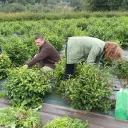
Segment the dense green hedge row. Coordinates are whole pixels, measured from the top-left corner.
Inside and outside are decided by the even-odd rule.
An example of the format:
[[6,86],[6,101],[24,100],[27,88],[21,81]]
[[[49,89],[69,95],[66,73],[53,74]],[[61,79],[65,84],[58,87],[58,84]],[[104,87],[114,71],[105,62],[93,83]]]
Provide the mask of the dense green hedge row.
[[88,121],[87,119],[85,124],[85,122],[81,120],[76,118],[74,119],[73,119],[69,117],[65,117],[59,118],[61,117],[56,117],[55,119],[50,122],[46,124],[47,125],[43,127],[46,128],[70,128],[68,127],[73,128],[86,128],[88,125]]
[[58,90],[61,94],[64,99],[70,103],[72,107],[78,109],[82,110],[97,111],[102,111],[106,112],[111,108],[111,104],[110,97],[112,93],[113,86],[112,79],[112,75],[109,73],[111,69],[105,66],[102,70],[99,66],[91,65],[89,65],[85,63],[83,64],[77,64],[74,76],[71,76],[71,78],[67,80],[63,81],[61,77],[62,77],[64,73],[64,69],[65,65],[64,63],[64,59],[63,58],[62,63],[57,63],[57,69],[56,67],[54,76],[59,79],[57,79],[57,83],[59,83],[58,88]]
[[42,119],[41,121],[40,117],[39,113],[38,113],[35,111],[31,109],[27,110],[27,111],[21,108],[17,108],[5,107],[6,108],[1,108],[0,111],[0,126],[4,126],[4,128],[6,127],[7,128],[17,128],[15,127],[24,128],[42,128],[43,126]]
[[[1,55],[0,65],[5,65],[6,67],[7,62],[5,59],[7,54],[8,59],[10,64],[12,62],[12,67],[17,67],[25,64],[28,59],[31,59],[36,52],[37,48],[34,43],[34,39],[35,35],[39,33],[43,35],[49,41],[55,46],[58,51],[64,50],[64,45],[68,38],[72,36],[93,36],[101,39],[105,41],[111,40],[120,43],[123,48],[128,46],[127,40],[128,42],[128,17],[123,17],[118,17],[106,18],[104,17],[100,18],[92,17],[88,18],[72,19],[50,20],[26,21],[15,21],[7,22],[9,21],[0,22],[0,43],[4,52],[6,53],[4,59]],[[109,85],[109,78],[110,78],[108,73],[102,70],[95,69],[93,66],[89,68],[86,64],[83,66],[79,65],[78,69],[79,73],[77,74],[75,79],[69,79],[68,81],[64,81],[60,83],[60,87],[59,89],[62,93],[63,97],[69,99],[72,106],[79,109],[94,110],[104,111],[107,112],[111,106],[109,99],[112,91],[110,87],[111,83]],[[35,108],[38,108],[42,101],[42,96],[47,92],[51,92],[51,85],[50,81],[51,75],[48,77],[44,74],[40,75],[41,72],[39,72],[39,75],[37,71],[33,70],[24,69],[24,67],[12,70],[9,74],[8,80],[5,86],[8,91],[8,97],[13,105],[14,106],[23,106]],[[64,74],[65,66],[63,65],[66,61],[61,61],[57,67],[56,70],[52,76],[54,76],[56,81],[59,83],[63,74]],[[2,74],[7,77],[7,71],[2,69]],[[46,78],[44,81],[42,81],[42,78]]]
[[21,106],[25,108],[26,109],[30,108],[34,108],[38,109],[42,107],[42,102],[43,102],[42,98],[46,93],[50,93],[52,89],[50,82],[51,76],[52,74],[53,76],[52,72],[50,72],[46,74],[41,71],[34,68],[35,69],[28,69],[26,68],[28,67],[24,66],[20,68],[10,69],[9,71],[7,80],[3,83],[4,88],[7,92],[6,96],[7,96],[10,101],[11,105],[15,107],[19,107]]
[[110,12],[86,12],[82,11],[84,12],[70,12],[66,13],[68,12],[64,13],[63,12],[61,13],[33,13],[27,12],[29,13],[25,12],[27,13],[0,13],[0,21],[14,21],[29,20],[37,20],[46,19],[51,20],[66,19],[71,19],[73,18],[78,19],[84,17],[84,18],[95,17],[107,17],[109,18],[114,16],[117,17],[124,16],[128,16],[128,12],[108,11]]
[[109,18],[98,18],[92,17],[88,18],[72,19],[51,20],[27,21],[17,21],[7,22],[9,21],[4,22],[0,22],[0,45],[2,45],[3,52],[4,50],[10,58],[14,66],[22,65],[29,59],[33,57],[37,50],[37,48],[34,43],[34,39],[35,35],[39,33],[43,35],[46,39],[54,45],[58,51],[59,51],[63,50],[65,42],[67,42],[68,38],[68,37],[75,36],[91,36],[99,38],[105,41],[114,41],[120,43],[122,47],[127,47],[128,45],[127,40],[128,42],[128,17],[114,17],[107,19]]
[[114,72],[116,76],[117,76],[120,81],[120,83],[122,87],[122,88],[126,88],[127,87],[128,89],[128,61],[126,60],[122,60],[124,61],[120,61],[117,63],[115,63],[113,69],[114,67]]
[[3,126],[7,128],[66,128],[70,127],[71,128],[86,128],[88,125],[88,120],[86,120],[86,122],[83,121],[79,119],[75,118],[74,119],[67,116],[61,117],[57,117],[52,120],[53,121],[46,122],[48,123],[44,125],[43,123],[44,123],[41,119],[39,113],[34,110],[31,109],[27,110],[27,111],[21,108],[15,108],[8,107],[0,109],[0,126]]
[[7,76],[8,69],[11,67],[11,61],[9,57],[5,54],[0,54],[0,80],[6,78]]
[[42,105],[43,99],[45,94],[53,92],[52,91],[52,89],[57,87],[57,89],[63,97],[65,99],[70,103],[73,108],[75,108],[83,110],[87,110],[91,111],[94,110],[107,112],[111,107],[110,97],[112,92],[112,81],[110,80],[111,76],[108,69],[108,68],[103,67],[105,68],[101,70],[100,71],[98,65],[96,69],[95,65],[79,64],[78,64],[76,68],[75,74],[71,79],[63,81],[62,77],[63,77],[65,70],[65,58],[63,58],[57,65],[57,67],[54,72],[52,71],[47,72],[47,73],[34,67],[33,69],[29,69],[25,66],[8,70],[8,76],[7,80],[3,83],[3,87],[6,92],[6,98],[8,98],[10,103],[15,107],[21,107],[27,109],[31,108],[38,109],[42,107]]

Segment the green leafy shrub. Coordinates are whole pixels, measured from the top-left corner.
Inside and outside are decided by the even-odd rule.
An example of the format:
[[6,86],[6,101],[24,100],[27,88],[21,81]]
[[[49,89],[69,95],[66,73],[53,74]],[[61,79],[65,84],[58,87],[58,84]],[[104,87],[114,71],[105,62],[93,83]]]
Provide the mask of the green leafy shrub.
[[6,92],[2,91],[0,93],[0,98],[2,98],[6,97]]
[[[63,13],[65,12],[53,13],[55,12],[51,13],[38,13],[40,12],[36,13],[35,12],[21,13],[1,13],[0,16],[0,21],[17,21],[26,20],[31,21],[29,20],[34,20],[38,21],[36,20],[46,19],[51,20],[66,19],[70,19],[74,18],[75,19],[79,19],[85,17],[83,18],[96,17],[102,17],[106,16],[107,18],[114,17],[128,16],[128,12],[121,12],[117,11],[107,12],[91,12],[84,11],[80,12],[69,12]],[[28,8],[29,10],[29,5]],[[3,12],[3,7],[2,10]],[[20,8],[22,8],[21,6]]]
[[4,45],[4,49],[11,60],[14,66],[18,66],[23,65],[28,58],[28,50],[26,45],[22,43],[21,39],[19,38],[12,38],[8,41],[10,42]]
[[42,128],[42,122],[40,118],[39,113],[38,113],[35,111],[31,109],[30,109],[26,111],[24,109],[20,108],[14,108],[8,107],[6,108],[1,108],[0,111],[0,125],[3,126],[7,127],[8,128]]
[[7,81],[3,83],[3,85],[7,91],[7,96],[12,104],[13,106],[17,107],[24,106],[26,109],[30,107],[33,108],[37,108],[42,106],[42,97],[46,94],[44,93],[49,92],[51,91],[50,78],[50,72],[48,72],[45,74],[40,71],[41,70],[31,69],[27,69],[24,65],[23,67],[15,69],[9,71],[9,75]]
[[63,76],[65,71],[66,62],[66,58],[64,57],[62,57],[61,60],[61,62],[60,60],[57,64],[56,62],[56,67],[54,73],[54,77],[56,81],[56,85],[58,85],[62,79]]
[[26,7],[21,4],[17,3],[11,3],[13,4],[9,4],[4,8],[5,10],[3,11],[8,12],[22,12],[26,10]]
[[122,60],[120,61],[116,61],[113,65],[113,69],[115,74],[119,79],[121,81],[123,80],[124,82],[123,83],[121,82],[122,88],[123,87],[124,87],[128,86],[128,61],[126,60]]
[[5,54],[0,54],[0,80],[6,78],[7,76],[8,69],[11,67],[11,61],[7,55]]
[[30,58],[30,59],[34,57],[34,56],[37,52],[38,51],[38,47],[35,45],[34,40],[34,36],[23,36],[23,40],[22,38],[23,44],[27,45],[28,51],[29,55],[28,53],[28,58]]
[[90,19],[89,17],[87,24],[88,24],[85,30],[86,30],[88,36],[91,36],[96,37],[105,41],[111,41],[119,43],[122,47],[123,48],[127,47],[128,45],[127,40],[128,42],[128,34],[127,30],[128,32],[127,22],[128,18],[126,17],[118,17],[120,18],[113,17],[108,20],[107,18],[103,17],[104,18],[99,18],[91,17]]
[[50,122],[45,125],[44,128],[85,128],[88,126],[88,122],[86,119],[86,123],[79,119],[73,119],[69,117],[62,117],[60,118],[58,117],[56,118]]
[[87,110],[92,111],[90,110],[98,111],[102,111],[106,112],[110,109],[111,105],[110,98],[112,91],[112,83],[110,82],[110,78],[111,78],[107,68],[99,69],[97,66],[97,69],[94,65],[90,65],[84,64],[85,65],[79,64],[77,67],[75,75],[75,77],[61,82],[60,87],[58,88],[62,95],[65,99],[71,102],[71,106],[75,108],[83,110]]
[[57,33],[52,33],[50,36],[48,33],[47,40],[51,43],[52,43],[55,48],[59,51],[61,51],[63,49],[63,45],[65,41],[64,38],[60,36],[58,37]]

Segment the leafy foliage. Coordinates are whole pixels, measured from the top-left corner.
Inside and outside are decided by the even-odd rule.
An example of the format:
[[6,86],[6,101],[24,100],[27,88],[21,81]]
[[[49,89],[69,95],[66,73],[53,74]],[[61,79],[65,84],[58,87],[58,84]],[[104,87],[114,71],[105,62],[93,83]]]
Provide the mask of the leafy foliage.
[[60,80],[61,81],[65,71],[66,59],[67,58],[63,57],[61,58],[61,62],[60,60],[57,64],[56,62],[56,67],[54,72],[54,76],[56,81],[56,85],[59,85],[60,84]]
[[[37,48],[35,44],[34,43],[34,39],[35,35],[39,33],[43,35],[45,38],[47,40],[54,45],[57,50],[59,51],[63,50],[63,46],[66,42],[68,39],[68,37],[75,36],[89,36],[96,37],[102,40],[107,41],[112,41],[116,42],[120,44],[122,48],[127,47],[128,45],[127,41],[128,39],[127,33],[128,29],[127,25],[128,23],[128,18],[126,17],[118,17],[106,18],[104,17],[100,18],[92,17],[87,19],[85,18],[74,19],[66,20],[68,19],[54,20],[48,20],[30,21],[26,21],[6,22],[1,22],[0,25],[1,25],[0,30],[0,41],[2,45],[3,50],[5,50],[12,61],[12,62],[17,66],[24,64],[28,59],[28,58],[32,58],[35,54],[37,50]],[[32,17],[34,17],[33,14]],[[96,14],[99,15],[101,14]]]
[[71,102],[72,107],[79,109],[85,110],[89,110],[102,111],[106,112],[110,109],[111,105],[110,98],[112,91],[112,83],[110,82],[110,78],[111,78],[107,68],[99,69],[97,66],[97,69],[94,65],[90,65],[84,64],[85,65],[79,64],[76,70],[75,77],[71,79],[65,80],[67,81],[62,81],[59,88],[58,88],[64,98]]
[[112,41],[116,42],[120,44],[122,48],[127,47],[128,45],[127,41],[128,39],[127,33],[128,29],[127,25],[128,21],[128,17],[117,17],[119,18],[114,17],[107,19],[109,18],[98,18],[93,17],[86,19],[87,18],[73,19],[68,20],[66,19],[56,20],[50,21],[52,20],[29,21],[25,21],[7,22],[1,22],[0,25],[1,25],[0,30],[0,41],[2,45],[2,49],[5,51],[12,61],[12,62],[15,66],[19,66],[24,64],[25,63],[35,55],[37,51],[37,47],[34,43],[34,39],[35,35],[39,33],[43,35],[45,38],[47,40],[54,45],[57,50],[59,51],[63,50],[64,46],[64,45],[68,39],[68,37],[75,36],[85,36],[85,35],[89,36],[96,37],[105,41]]
[[86,123],[79,119],[73,119],[69,117],[63,117],[59,118],[60,117],[56,118],[50,122],[45,125],[44,128],[69,128],[67,127],[74,128],[86,128],[88,126],[88,122],[86,119]]
[[5,54],[0,54],[0,80],[6,78],[7,76],[8,70],[11,66],[11,61],[7,55]]
[[4,12],[22,12],[26,10],[26,7],[21,4],[15,3],[11,3],[13,4],[9,4],[5,7],[4,8]]
[[6,108],[1,108],[0,111],[0,125],[3,126],[7,127],[8,128],[18,128],[16,127],[23,128],[42,128],[42,122],[39,115],[36,111],[34,111],[31,109],[30,109],[26,111],[24,109],[20,108],[14,108],[8,107]]
[[[92,11],[107,11],[105,10],[109,11],[123,9],[123,10],[127,10],[128,5],[126,0],[109,0],[111,1],[107,0],[99,0],[101,1],[93,0],[89,1],[91,0],[83,0],[88,2],[85,2],[88,4],[87,8]],[[121,6],[124,5],[125,4],[125,6]]]
[[115,74],[120,80],[120,81],[124,80],[123,81],[125,82],[121,83],[123,82],[120,83],[122,84],[122,87],[124,87],[128,86],[128,61],[126,60],[120,60],[122,61],[118,61],[113,64],[113,69]]
[[108,11],[109,10],[108,1],[104,0],[96,1],[98,0],[90,0],[92,1],[88,0],[87,0],[87,4],[88,4],[87,8],[92,11],[106,11],[107,10]]
[[2,91],[0,93],[0,98],[5,98],[6,94],[6,92]]
[[7,55],[8,55],[12,62],[14,66],[16,66],[23,65],[28,58],[28,53],[27,46],[26,45],[22,43],[20,38],[11,38],[9,41],[9,43],[5,44],[4,47],[5,50]]
[[56,48],[59,52],[61,49],[63,49],[63,47],[62,43],[65,42],[64,38],[62,37],[57,37],[59,36],[55,34],[57,33],[51,33],[51,36],[50,33],[47,37],[47,39],[49,42],[53,42],[52,43]]
[[[126,10],[128,9],[128,5],[127,0],[99,0],[101,1],[93,0],[61,0],[62,1],[58,0],[0,0],[0,2],[2,5],[3,10],[1,9],[2,13],[3,11],[10,12],[18,12],[25,11],[26,8],[26,11],[45,12],[58,12],[58,9],[61,13],[62,12],[65,10],[69,11],[68,10],[70,9],[70,11],[74,10],[75,11],[91,10],[92,11],[103,11],[107,10],[108,11],[117,10],[121,9]],[[37,9],[37,7],[39,4],[40,6]],[[29,7],[32,6],[33,8],[33,9]],[[40,7],[41,5],[42,7],[42,8]],[[19,6],[19,10],[18,8]]]
[[[65,12],[67,13],[61,12],[59,10],[59,13],[55,12],[57,13],[51,12],[53,13],[39,13],[40,11],[40,9],[38,13],[32,12],[34,11],[23,13],[1,13],[0,16],[0,21],[22,21],[20,20],[25,21],[38,21],[43,19],[52,20],[67,19],[79,19],[85,17],[83,18],[96,17],[108,17],[106,18],[115,17],[120,17],[124,16],[126,17],[128,16],[128,12],[113,11],[111,12],[89,12],[85,11],[79,12]],[[32,7],[34,6],[30,5],[32,9],[34,8]],[[38,5],[41,6],[41,10],[42,9],[42,5]],[[29,9],[29,4],[28,7]]]
[[44,93],[49,92],[51,91],[50,78],[50,72],[45,74],[43,73],[39,70],[31,69],[27,69],[24,65],[23,67],[15,69],[9,71],[9,75],[6,82],[4,82],[4,86],[7,91],[7,96],[12,104],[13,106],[17,107],[24,106],[26,109],[30,107],[33,108],[38,108],[42,106],[42,97],[46,94]]

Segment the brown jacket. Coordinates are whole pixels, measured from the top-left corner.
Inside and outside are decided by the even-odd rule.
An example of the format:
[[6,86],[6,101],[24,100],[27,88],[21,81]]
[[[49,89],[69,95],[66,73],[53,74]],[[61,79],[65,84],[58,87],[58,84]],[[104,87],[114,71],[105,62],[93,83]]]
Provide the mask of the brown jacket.
[[46,41],[44,43],[39,49],[38,55],[34,58],[28,63],[28,67],[31,67],[37,63],[41,64],[40,65],[40,67],[48,66],[49,67],[53,69],[55,69],[55,63],[59,61],[60,60],[60,56],[56,49],[49,43]]

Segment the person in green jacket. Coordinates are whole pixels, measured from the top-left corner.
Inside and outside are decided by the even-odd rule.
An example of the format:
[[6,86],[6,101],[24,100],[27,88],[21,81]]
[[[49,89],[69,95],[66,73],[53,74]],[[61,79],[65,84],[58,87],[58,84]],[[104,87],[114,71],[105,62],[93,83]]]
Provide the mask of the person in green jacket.
[[117,60],[122,58],[122,50],[119,45],[113,42],[106,42],[97,38],[93,37],[83,36],[79,37],[69,37],[66,46],[66,70],[64,75],[64,79],[68,79],[69,75],[73,75],[74,73],[74,68],[75,64],[79,63],[80,62],[86,62],[90,64],[97,64],[99,63],[101,59],[106,58],[112,60]]

